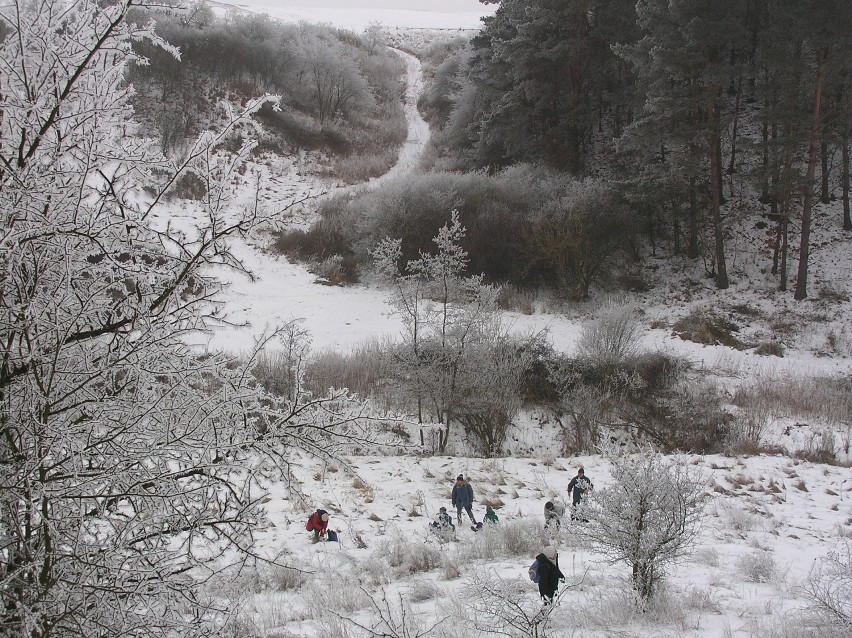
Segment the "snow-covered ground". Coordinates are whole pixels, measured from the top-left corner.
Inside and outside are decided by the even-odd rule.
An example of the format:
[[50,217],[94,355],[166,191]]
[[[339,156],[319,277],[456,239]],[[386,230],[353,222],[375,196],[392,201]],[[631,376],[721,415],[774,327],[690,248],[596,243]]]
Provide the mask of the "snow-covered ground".
[[[627,565],[608,563],[584,542],[582,526],[567,525],[555,540],[533,535],[515,551],[497,550],[499,529],[536,524],[546,499],[569,499],[564,489],[578,465],[583,464],[598,490],[612,483],[611,466],[605,457],[562,458],[542,452],[535,458],[422,457],[413,449],[409,455],[348,458],[352,471],[307,460],[294,466],[293,479],[309,500],[303,502],[280,483],[269,484],[266,507],[273,526],[256,531],[259,551],[268,555],[284,554],[284,562],[307,571],[302,575],[264,566],[241,587],[243,635],[285,638],[300,636],[350,637],[367,635],[464,637],[487,635],[488,614],[474,608],[473,577],[512,579],[531,605],[537,604],[535,586],[526,579],[526,568],[546,541],[559,545],[561,566],[572,586],[555,612],[549,636],[742,638],[796,636],[805,601],[801,587],[816,560],[852,539],[852,474],[848,468],[810,463],[780,455],[737,458],[694,456],[688,460],[705,476],[706,501],[700,534],[691,554],[671,570],[663,597],[654,612],[642,616],[631,613]],[[388,315],[387,292],[368,284],[345,288],[320,285],[304,268],[265,252],[261,238],[252,243],[236,243],[233,248],[255,275],[255,279],[222,273],[231,283],[222,300],[231,320],[249,324],[241,328],[222,328],[198,337],[198,343],[234,351],[249,350],[256,336],[274,325],[300,318],[312,335],[313,349],[347,350],[369,339],[398,336],[402,328],[397,318]],[[722,346],[704,346],[676,338],[668,328],[648,329],[643,343],[649,348],[673,351],[734,380],[764,375],[852,373],[852,355],[819,356],[818,349],[791,347],[784,358],[762,356]],[[288,20],[317,20],[359,30],[374,22],[394,26],[411,17],[413,27],[476,28],[463,13],[313,8],[297,10],[251,0],[238,6]],[[442,544],[427,533],[427,524],[441,505],[448,506],[453,477],[462,472],[473,480],[479,518],[487,502],[493,505],[501,521],[493,533],[475,533],[462,524],[455,540]],[[633,299],[649,324],[670,321],[698,304],[716,308],[733,299],[753,308],[774,297],[751,281],[722,294],[703,284],[690,300],[677,300],[677,291],[651,292]],[[585,313],[595,311],[594,304],[569,309],[540,302],[536,314],[505,313],[504,321],[520,332],[546,331],[558,350],[571,351]],[[263,199],[271,204],[337,188],[296,174],[291,160],[269,166]],[[420,86],[418,60],[405,54],[410,84],[405,103],[411,129],[394,176],[412,168],[429,131],[414,107]],[[372,634],[357,630],[344,617],[370,624],[366,611],[385,595],[391,616],[406,607],[411,627],[393,633],[377,626]],[[342,542],[311,545],[303,523],[315,506],[329,510]],[[532,425],[527,435],[537,450],[558,449],[552,429]],[[848,256],[832,263],[848,273]],[[821,261],[814,272],[830,280]],[[828,319],[840,330],[843,316]],[[303,217],[280,222],[303,224]],[[355,188],[371,188],[380,180]]]
[[[283,570],[261,568],[259,577],[246,587],[243,618],[252,623],[258,636],[367,636],[345,621],[334,622],[334,613],[364,622],[370,603],[365,591],[377,599],[386,593],[394,609],[402,602],[411,614],[409,633],[379,635],[463,637],[488,635],[474,630],[475,622],[493,627],[496,620],[475,607],[478,592],[470,590],[474,577],[505,580],[522,593],[521,602],[533,609],[537,604],[537,587],[526,578],[527,567],[546,543],[558,545],[560,565],[569,587],[555,613],[548,636],[741,638],[794,635],[807,602],[800,588],[817,560],[842,547],[852,536],[852,476],[847,468],[818,465],[779,456],[740,458],[694,456],[687,460],[704,476],[706,495],[699,535],[689,555],[671,568],[655,610],[643,615],[632,612],[628,565],[610,562],[584,542],[583,525],[567,523],[559,536],[551,539],[540,531],[545,500],[570,500],[564,488],[581,464],[598,490],[613,484],[609,462],[601,457],[484,459],[397,457],[352,457],[356,477],[337,467],[308,464],[298,469],[296,481],[313,498],[307,504],[289,496],[280,485],[270,486],[267,507],[273,526],[258,533],[258,544],[271,555],[283,552],[286,561],[308,571],[296,587],[282,592]],[[474,534],[464,520],[452,541],[443,544],[427,530],[441,505],[456,516],[449,499],[454,477],[461,472],[471,480],[475,495],[474,514],[481,521],[486,504],[492,504],[500,520],[496,529]],[[340,542],[312,545],[304,524],[312,507],[331,512],[330,528],[338,531]],[[518,550],[505,549],[511,529],[528,537],[509,544]],[[427,634],[421,633],[443,618],[449,619]]]

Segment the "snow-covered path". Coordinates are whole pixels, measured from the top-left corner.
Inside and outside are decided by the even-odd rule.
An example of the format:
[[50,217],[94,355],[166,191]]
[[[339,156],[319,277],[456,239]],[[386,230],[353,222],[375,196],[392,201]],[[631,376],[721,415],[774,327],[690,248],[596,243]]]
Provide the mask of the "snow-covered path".
[[[197,334],[196,344],[237,353],[250,350],[258,337],[273,328],[298,319],[311,335],[313,349],[346,352],[370,340],[398,337],[402,331],[402,321],[389,314],[388,291],[369,285],[342,287],[322,285],[303,267],[266,252],[259,246],[236,240],[231,247],[254,275],[254,280],[228,270],[216,274],[229,285],[220,298],[230,322],[241,326],[222,326],[209,333]],[[822,358],[803,352],[790,360],[759,356],[723,346],[707,346],[675,338],[669,330],[650,330],[643,339],[647,348],[674,351],[689,358],[696,366],[715,369],[724,374],[740,378],[754,375],[848,373],[852,368],[852,360]],[[353,190],[375,188],[386,181],[415,170],[429,136],[429,129],[416,107],[422,85],[422,69],[417,57],[401,51],[396,51],[407,63],[407,84],[404,105],[408,126],[408,135],[394,167],[387,173],[366,183],[346,188]],[[547,331],[549,340],[557,350],[570,353],[579,334],[581,321],[563,314],[538,312],[532,315],[504,312],[502,321],[510,330],[525,334]],[[291,171],[267,176],[264,197],[269,202],[291,201],[304,194],[321,192],[323,186]]]
[[[398,319],[387,314],[386,291],[366,286],[334,287],[316,283],[316,277],[299,264],[292,264],[282,257],[277,257],[243,241],[234,241],[232,249],[254,275],[254,280],[228,270],[216,274],[229,285],[221,296],[222,308],[231,324],[218,327],[211,333],[198,335],[196,343],[233,352],[248,351],[261,334],[293,320],[300,320],[311,335],[315,350],[329,349],[346,351],[369,339],[398,335],[402,326]],[[407,85],[404,100],[404,107],[408,124],[408,134],[395,165],[385,175],[351,189],[374,188],[386,181],[413,170],[428,140],[429,129],[416,107],[422,85],[422,71],[420,61],[413,55],[396,50],[406,63]],[[291,185],[287,185],[284,179],[267,180],[271,198],[287,202],[296,196]],[[305,184],[305,192],[310,191],[310,184]]]

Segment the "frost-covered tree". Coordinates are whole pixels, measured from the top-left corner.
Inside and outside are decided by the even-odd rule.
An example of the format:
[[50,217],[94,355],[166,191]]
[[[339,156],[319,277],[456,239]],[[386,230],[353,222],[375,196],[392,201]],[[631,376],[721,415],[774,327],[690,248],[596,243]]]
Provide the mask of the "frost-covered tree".
[[542,606],[541,598],[535,585],[531,586],[528,580],[516,579],[504,579],[493,573],[478,571],[474,571],[468,580],[465,590],[465,596],[469,599],[468,608],[472,613],[474,628],[483,634],[523,638],[543,638],[554,635],[559,635],[556,627],[560,627],[560,604],[563,598],[569,598],[572,589],[580,583],[574,582],[562,587],[555,598],[554,603]]
[[[252,102],[219,133],[204,133],[176,163],[163,158],[149,141],[132,134],[125,66],[145,61],[133,58],[130,41],[143,38],[171,51],[154,33],[152,24],[136,26],[126,19],[135,0],[47,0],[37,3],[13,1],[0,9],[0,338],[0,634],[6,636],[188,636],[209,633],[227,602],[202,595],[199,585],[224,565],[244,559],[251,551],[253,530],[261,519],[259,481],[278,476],[290,445],[327,455],[359,425],[344,396],[292,401],[265,396],[248,372],[254,364],[188,348],[185,336],[206,325],[219,285],[210,273],[215,268],[243,268],[229,249],[229,240],[251,231],[259,216],[254,208],[235,206],[226,187],[241,159],[252,149],[248,143],[235,155],[217,155],[216,148],[234,124],[244,120],[261,102]],[[162,196],[189,169],[206,183],[196,222],[163,221]]]
[[616,365],[625,359],[638,354],[640,350],[640,344],[643,328],[634,309],[611,300],[601,308],[598,317],[584,324],[581,331],[577,346],[579,356],[600,365]]
[[434,253],[425,253],[401,267],[402,245],[399,239],[386,239],[379,244],[373,253],[376,270],[393,285],[392,307],[403,319],[405,326],[404,341],[397,358],[404,377],[409,379],[419,407],[425,402],[432,410],[438,423],[443,423],[439,446],[443,452],[447,443],[450,426],[459,403],[462,376],[467,356],[475,345],[496,334],[495,313],[498,288],[484,283],[482,275],[466,275],[468,256],[460,244],[465,232],[457,211],[453,211],[450,223],[441,228],[433,240],[438,251]]
[[837,551],[832,551],[817,560],[803,586],[803,590],[809,604],[805,612],[809,616],[808,625],[828,637],[848,635],[852,628],[852,542],[846,540]]
[[577,517],[588,520],[582,531],[603,555],[615,562],[626,562],[632,567],[632,585],[642,601],[650,598],[656,585],[664,575],[666,567],[683,555],[698,532],[698,525],[704,491],[702,479],[692,467],[678,458],[670,459],[651,452],[642,454],[620,456],[612,459],[613,486],[593,491],[580,507]]

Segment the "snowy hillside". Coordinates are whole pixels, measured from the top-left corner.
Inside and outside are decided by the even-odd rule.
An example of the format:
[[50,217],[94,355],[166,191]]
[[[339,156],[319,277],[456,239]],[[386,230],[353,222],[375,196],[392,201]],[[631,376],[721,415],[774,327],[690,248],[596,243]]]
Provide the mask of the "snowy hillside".
[[[843,465],[822,465],[782,454],[819,449],[828,433],[788,417],[774,418],[764,437],[767,447],[777,446],[779,453],[744,457],[690,456],[685,461],[702,476],[703,512],[697,538],[686,557],[671,568],[660,595],[643,615],[632,604],[629,565],[611,562],[585,539],[583,524],[567,521],[559,535],[549,536],[542,530],[542,507],[547,500],[569,500],[565,487],[579,465],[584,465],[598,490],[613,485],[608,454],[562,459],[554,424],[532,412],[517,420],[509,459],[468,458],[461,446],[453,457],[423,457],[415,447],[390,456],[349,456],[344,465],[304,460],[293,465],[289,485],[270,483],[262,496],[272,526],[256,531],[258,553],[289,567],[262,564],[240,575],[237,595],[243,605],[231,625],[232,636],[281,637],[428,636],[461,638],[490,635],[606,636],[777,637],[816,635],[810,576],[833,551],[847,557],[852,536],[851,415],[831,425],[831,445]],[[641,347],[676,354],[716,378],[731,392],[760,380],[852,375],[852,333],[847,279],[852,267],[849,239],[837,231],[837,203],[826,206],[815,216],[814,298],[794,303],[791,292],[779,293],[766,271],[766,256],[759,227],[745,244],[732,247],[732,289],[719,293],[697,264],[650,261],[643,273],[649,288],[620,298],[639,310],[645,330]],[[229,320],[242,326],[222,326],[198,336],[197,343],[234,352],[248,351],[258,336],[276,324],[298,319],[310,333],[314,351],[347,352],[371,340],[398,339],[403,324],[388,312],[388,291],[370,283],[349,287],[325,286],[304,268],[267,252],[267,235],[234,247],[255,278],[232,276],[222,299]],[[488,588],[506,588],[519,616],[539,610],[538,593],[525,574],[530,561],[549,543],[558,547],[567,588],[546,624],[501,628]],[[547,331],[547,340],[560,352],[573,352],[581,326],[598,312],[602,300],[569,305],[542,295],[533,301],[534,313],[505,312],[502,319],[519,334]],[[448,507],[453,478],[460,472],[471,478],[476,496],[475,514],[480,519],[489,503],[501,519],[497,526],[475,534],[464,521],[450,542],[442,542],[427,530],[441,505]],[[269,178],[262,199],[270,207],[308,195],[324,197],[345,187],[304,176],[294,158],[267,157],[253,167]],[[411,170],[428,133],[417,111],[419,61],[404,54],[410,76],[405,102],[411,131],[395,174]],[[386,25],[405,24],[405,12],[358,14],[340,11],[278,9],[250,6],[284,19],[322,19],[323,14],[357,29],[377,19]],[[699,343],[684,334],[691,317],[708,313],[728,320],[737,343]],[[315,507],[328,510],[340,542],[312,544],[304,520]],[[289,210],[279,221],[281,227],[303,227],[312,220],[313,200]],[[463,21],[426,23],[420,15],[419,28],[475,27]],[[757,227],[762,215],[757,211],[741,223]],[[380,180],[352,189],[376,187]]]
[[[293,478],[310,499],[303,503],[278,484],[269,486],[266,507],[274,526],[258,533],[258,543],[269,557],[281,551],[284,562],[305,572],[260,565],[256,573],[244,574],[240,593],[245,605],[235,625],[243,636],[367,636],[353,622],[376,623],[375,603],[393,617],[393,629],[382,635],[462,637],[489,635],[496,627],[496,616],[486,612],[483,591],[473,584],[482,580],[501,582],[518,592],[518,605],[535,611],[539,593],[526,576],[527,567],[546,544],[556,544],[568,586],[553,614],[548,636],[687,636],[696,638],[816,635],[803,610],[812,604],[803,591],[809,572],[831,551],[848,552],[852,529],[852,480],[848,468],[824,466],[783,457],[763,455],[749,458],[689,457],[686,461],[703,475],[705,499],[699,534],[690,554],[671,568],[662,595],[645,615],[632,611],[628,565],[610,564],[584,540],[584,524],[568,522],[555,538],[542,531],[544,502],[571,499],[564,489],[578,466],[583,464],[597,491],[612,484],[609,461],[600,457],[476,459],[439,457],[351,457],[353,475],[336,466],[304,465]],[[490,503],[500,519],[496,527],[474,534],[465,518],[451,542],[442,542],[427,530],[442,505],[456,517],[448,496],[456,474],[463,473],[472,481],[477,521]],[[338,531],[340,541],[312,545],[304,524],[313,507],[331,512],[330,528]]]

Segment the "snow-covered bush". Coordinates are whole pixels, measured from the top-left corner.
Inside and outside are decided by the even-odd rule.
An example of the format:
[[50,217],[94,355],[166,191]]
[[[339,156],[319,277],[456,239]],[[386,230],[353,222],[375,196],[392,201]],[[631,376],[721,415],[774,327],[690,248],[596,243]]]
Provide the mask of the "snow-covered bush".
[[466,562],[482,559],[493,559],[506,556],[533,557],[539,553],[551,541],[546,537],[542,520],[524,518],[526,519],[506,519],[493,526],[487,525],[468,543],[463,544],[458,547],[458,557]]
[[823,636],[832,637],[848,636],[852,631],[852,541],[846,540],[837,551],[830,552],[816,562],[802,588],[804,594],[811,604],[806,611],[815,625],[823,629]]
[[440,549],[434,545],[423,543],[421,539],[410,539],[401,535],[397,535],[391,538],[382,540],[378,545],[375,555],[377,561],[387,564],[398,572],[412,574],[429,571],[440,566],[443,560],[443,555]]
[[736,568],[747,582],[756,583],[768,583],[772,581],[778,572],[777,564],[770,553],[763,551],[758,551],[740,556],[736,562]]
[[649,452],[644,454],[615,456],[612,471],[614,483],[611,487],[593,491],[578,509],[579,518],[587,520],[589,525],[583,525],[583,533],[601,553],[613,562],[626,562],[631,566],[633,586],[642,601],[650,598],[669,565],[685,554],[697,533],[704,491],[702,478],[694,468],[679,458],[668,458]]
[[601,308],[596,317],[582,326],[577,345],[577,356],[581,359],[589,360],[597,364],[614,365],[628,358],[638,355],[640,351],[640,342],[643,332],[643,327],[634,308],[611,300]]

